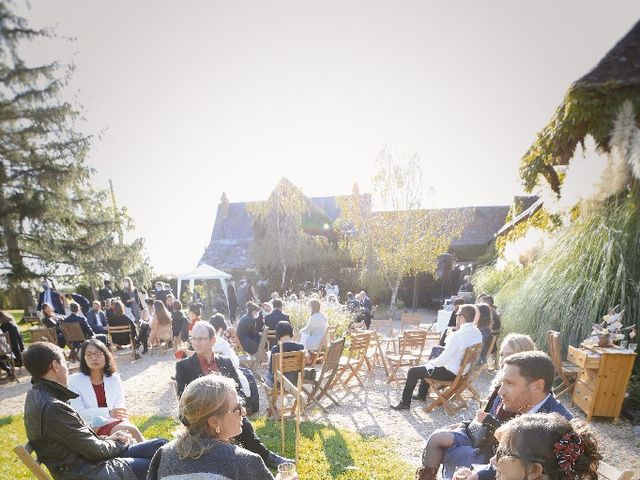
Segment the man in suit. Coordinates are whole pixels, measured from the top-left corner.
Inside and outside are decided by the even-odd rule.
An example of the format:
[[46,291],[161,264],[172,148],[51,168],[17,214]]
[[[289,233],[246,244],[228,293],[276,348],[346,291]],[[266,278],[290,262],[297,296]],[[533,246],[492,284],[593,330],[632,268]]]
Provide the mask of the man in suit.
[[108,322],[105,313],[101,309],[101,303],[98,301],[94,301],[92,305],[94,307],[86,314],[86,319],[93,331],[99,334],[107,334]]
[[[275,330],[279,322],[283,321],[290,323],[290,319],[288,315],[284,314],[282,311],[282,299],[276,298],[272,300],[273,311],[269,314],[265,316],[265,323],[270,330]],[[274,339],[270,339],[269,344],[269,348],[273,348],[277,343]]]
[[65,309],[59,293],[51,288],[51,284],[49,280],[45,278],[42,282],[43,291],[39,294],[39,298],[37,306],[37,310],[41,311],[44,303],[47,303],[53,307],[55,313],[62,315],[66,315]]
[[[80,308],[78,304],[73,301],[70,305],[71,314],[62,320],[63,323],[79,323],[82,331],[86,339],[94,337],[102,342],[106,345],[107,341],[106,335],[102,334],[96,335],[88,323],[85,317],[79,314]],[[82,342],[73,342],[73,348],[79,348]]]
[[[180,361],[176,365],[176,373],[175,377],[178,397],[180,397],[187,385],[198,377],[209,374],[219,374],[232,379],[236,382],[238,393],[243,399],[245,396],[241,386],[237,371],[231,360],[226,357],[215,355],[213,349],[216,342],[215,329],[209,323],[202,321],[197,321],[191,332],[191,342],[195,353],[189,357]],[[242,432],[234,439],[244,448],[261,456],[267,466],[274,469],[281,463],[294,463],[293,460],[284,458],[268,450],[257,436],[251,423],[247,418],[242,417]]]
[[80,307],[80,309],[85,317],[86,317],[91,308],[91,304],[89,300],[85,297],[77,293],[68,293],[64,295],[68,302],[73,302],[77,303]]
[[103,288],[99,290],[98,294],[100,299],[100,301],[105,302],[107,299],[115,297],[112,289],[111,288],[111,284],[110,280],[105,279],[104,282],[104,286]]
[[[571,413],[557,401],[551,390],[555,373],[552,361],[546,353],[539,351],[527,351],[514,354],[506,358],[502,370],[502,379],[497,398],[493,401],[489,413],[502,422],[506,421],[515,416],[527,413],[557,413],[568,419],[572,418]],[[493,453],[487,454],[472,445],[470,439],[458,429],[459,424],[455,424],[451,430],[451,441],[438,445],[434,445],[433,434],[428,441],[423,456],[424,466],[419,469],[415,479],[422,480],[435,480],[441,462],[444,466],[444,471],[452,474],[456,466],[468,466],[485,463]],[[474,471],[463,469],[468,480],[495,480],[495,469],[490,465],[485,465],[481,468],[475,467]],[[439,443],[445,441],[440,436]]]

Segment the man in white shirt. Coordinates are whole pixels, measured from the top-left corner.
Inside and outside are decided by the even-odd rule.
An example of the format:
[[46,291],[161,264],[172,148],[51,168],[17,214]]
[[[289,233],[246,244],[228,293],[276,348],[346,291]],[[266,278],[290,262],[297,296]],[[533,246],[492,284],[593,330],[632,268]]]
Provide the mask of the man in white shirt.
[[[460,369],[465,350],[469,347],[482,342],[482,335],[480,331],[474,324],[477,314],[477,310],[474,305],[464,305],[458,310],[457,318],[460,328],[447,338],[445,349],[438,357],[428,361],[425,365],[413,367],[409,369],[400,404],[390,406],[396,410],[410,409],[411,399],[425,400],[428,395],[428,384],[423,380],[427,378],[446,381],[454,380]],[[418,395],[412,397],[416,384],[421,381]]]

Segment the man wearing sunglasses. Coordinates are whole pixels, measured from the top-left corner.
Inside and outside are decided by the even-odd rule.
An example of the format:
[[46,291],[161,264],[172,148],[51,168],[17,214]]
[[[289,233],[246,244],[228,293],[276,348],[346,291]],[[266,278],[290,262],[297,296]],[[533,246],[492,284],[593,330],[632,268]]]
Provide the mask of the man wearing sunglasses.
[[[197,321],[192,328],[190,340],[195,354],[177,363],[175,377],[178,397],[180,397],[187,385],[200,376],[211,374],[218,374],[232,379],[236,382],[238,394],[244,401],[245,395],[242,389],[237,371],[230,358],[213,354],[213,349],[216,342],[215,328],[205,321]],[[235,438],[239,444],[248,450],[261,456],[268,467],[274,468],[283,463],[295,463],[294,461],[280,456],[268,450],[256,434],[250,421],[243,415],[242,422],[242,432]]]

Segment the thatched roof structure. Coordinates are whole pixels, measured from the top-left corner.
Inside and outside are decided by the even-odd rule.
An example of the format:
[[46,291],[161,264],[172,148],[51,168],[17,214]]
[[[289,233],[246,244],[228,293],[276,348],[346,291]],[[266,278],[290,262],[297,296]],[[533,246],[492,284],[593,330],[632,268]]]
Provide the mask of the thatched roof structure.
[[520,175],[528,192],[539,182],[539,175],[543,175],[554,191],[559,192],[561,181],[553,166],[567,165],[572,157],[577,145],[583,142],[587,135],[591,135],[600,149],[608,150],[609,137],[613,122],[623,102],[628,99],[633,102],[636,112],[640,112],[640,21],[600,60],[591,71],[573,83],[548,125],[539,133],[535,142],[522,159]]

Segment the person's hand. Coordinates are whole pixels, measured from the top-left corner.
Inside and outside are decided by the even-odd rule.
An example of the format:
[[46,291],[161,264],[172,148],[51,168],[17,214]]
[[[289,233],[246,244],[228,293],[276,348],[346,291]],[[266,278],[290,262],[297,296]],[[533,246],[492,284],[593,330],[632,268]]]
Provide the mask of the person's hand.
[[478,476],[477,473],[468,468],[464,467],[465,468],[459,468],[456,470],[453,478],[456,480],[478,480]]
[[474,419],[475,422],[481,423],[483,422],[487,415],[487,414],[485,411],[481,410],[477,410]]
[[111,440],[113,440],[123,444],[128,445],[135,443],[135,441],[132,436],[128,433],[123,431],[117,431],[106,437],[106,439]]
[[122,407],[116,407],[118,408],[114,408],[109,411],[110,416],[115,419],[122,419],[127,417],[127,409]]
[[[299,480],[299,477],[297,473],[295,473],[294,476],[288,476],[285,478],[289,479],[294,480]],[[278,473],[275,478],[275,480],[281,480],[284,478],[281,473]],[[289,473],[287,473],[287,475],[292,475]]]

